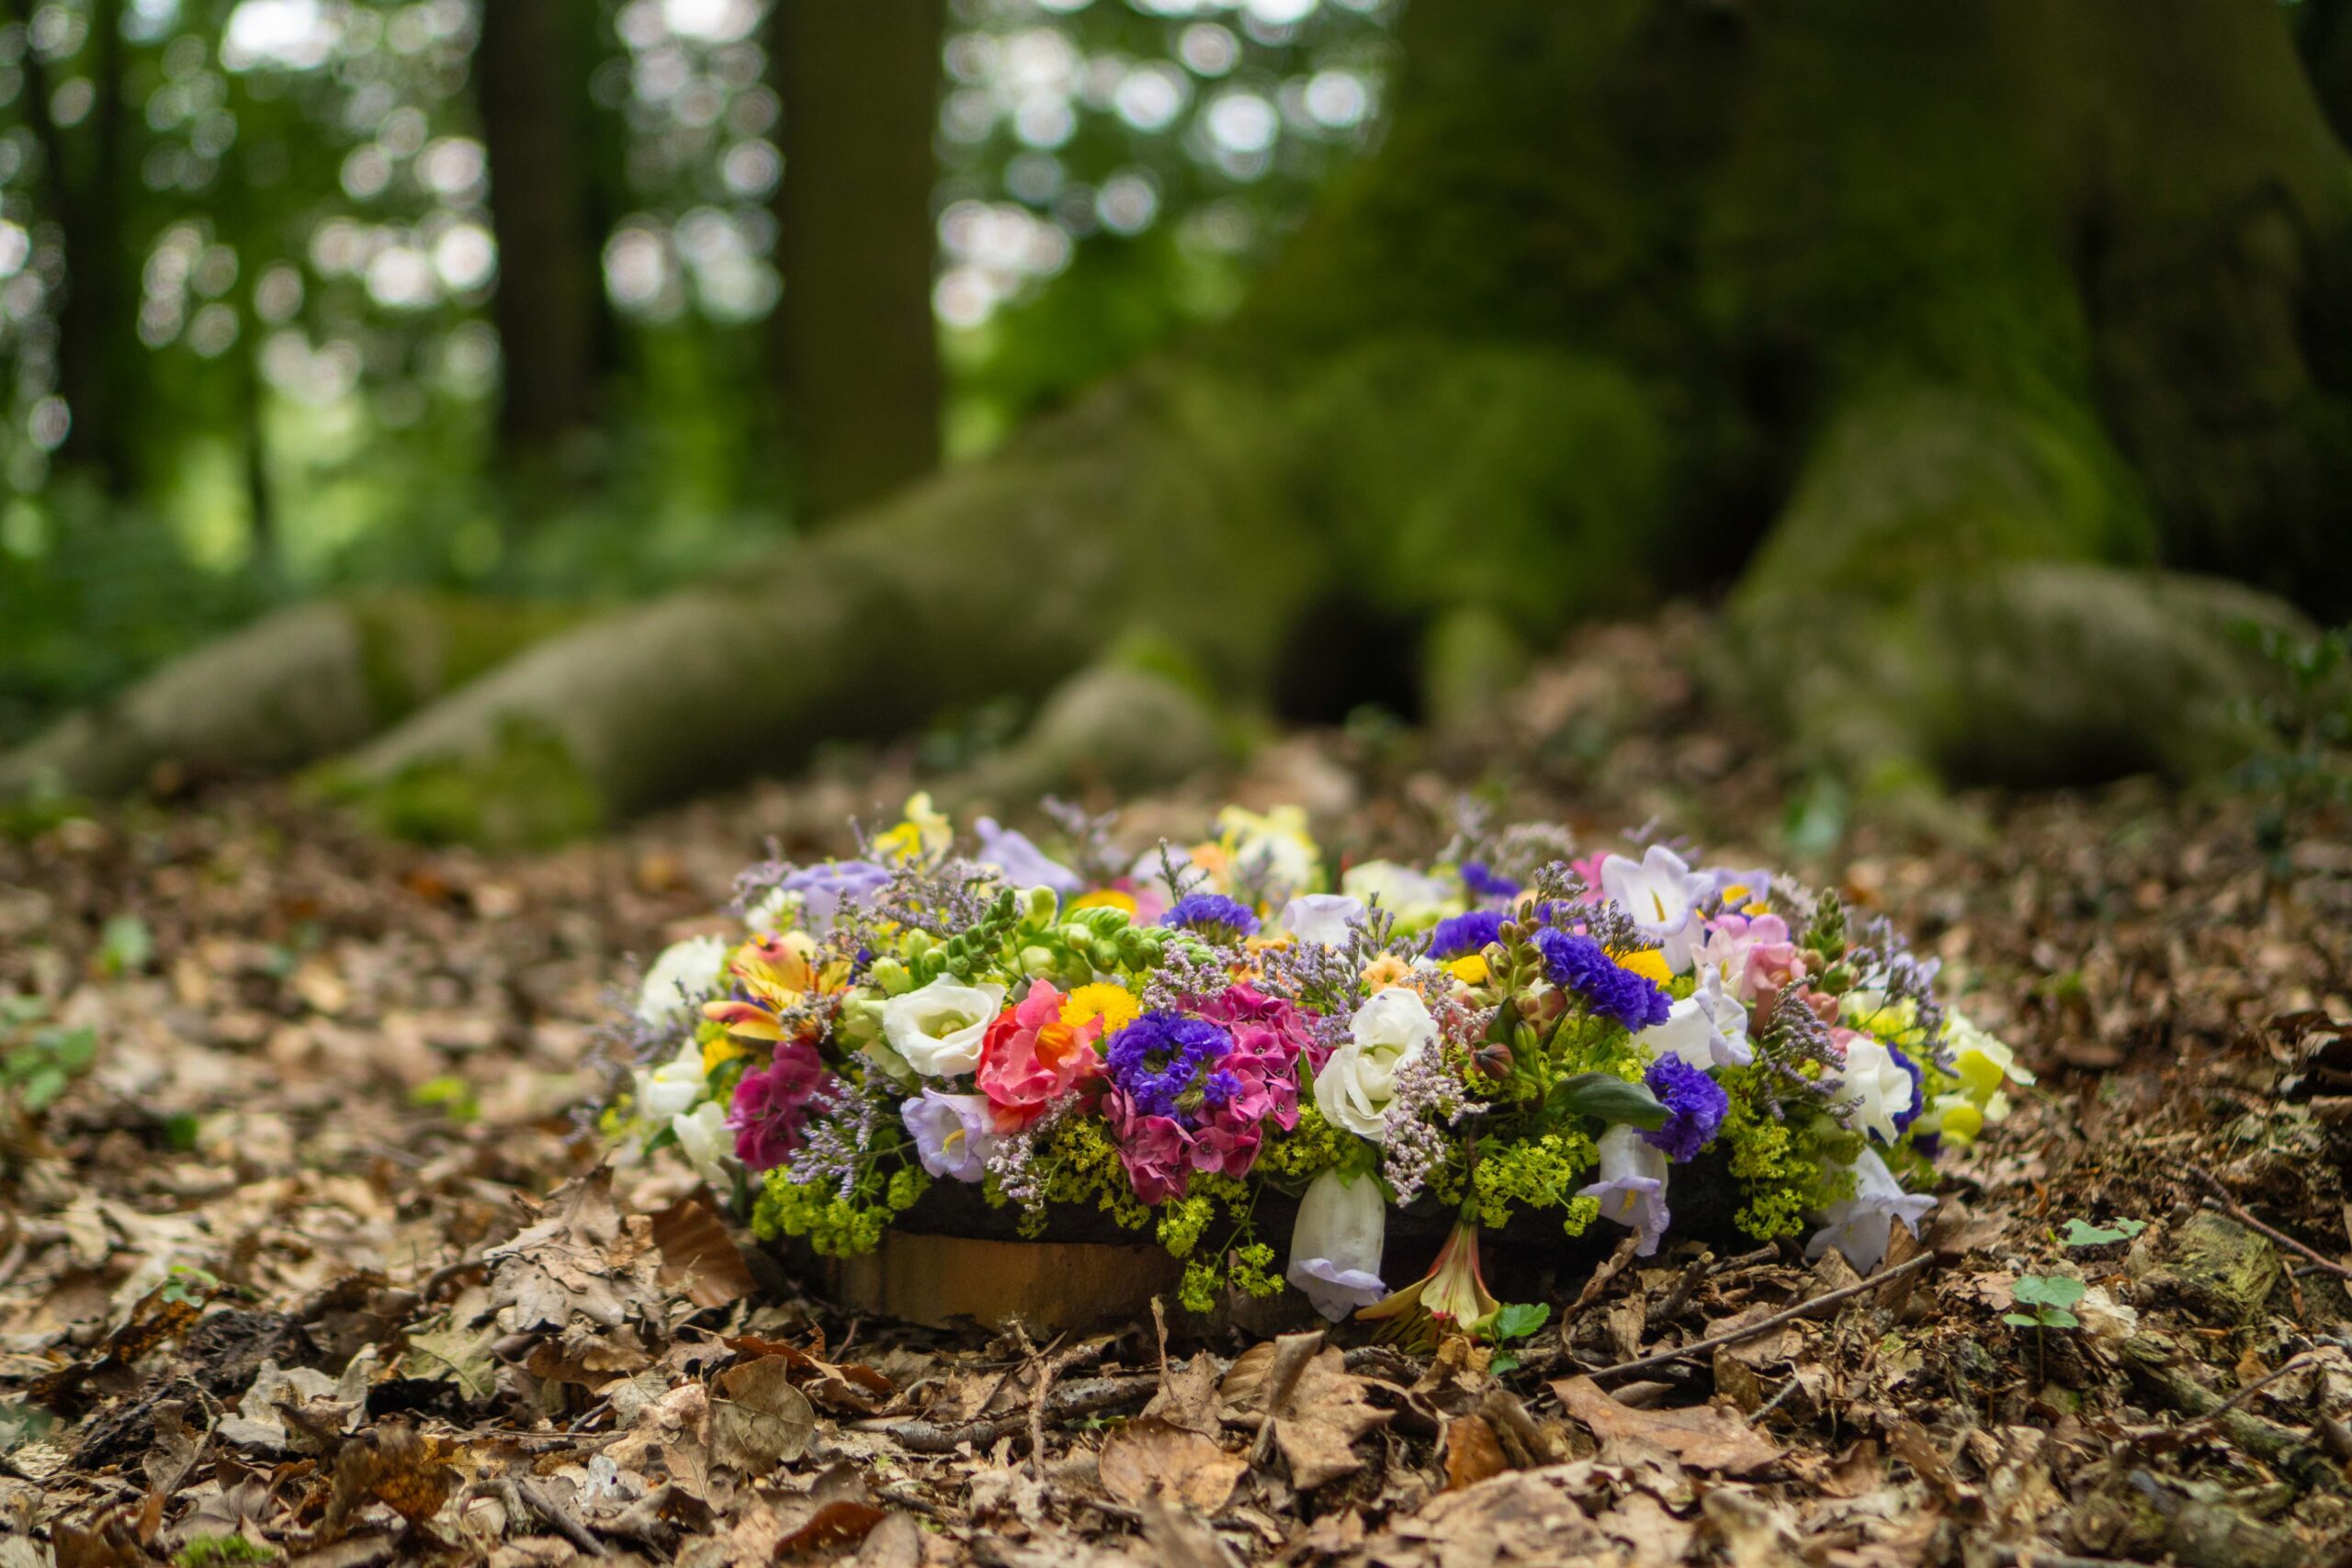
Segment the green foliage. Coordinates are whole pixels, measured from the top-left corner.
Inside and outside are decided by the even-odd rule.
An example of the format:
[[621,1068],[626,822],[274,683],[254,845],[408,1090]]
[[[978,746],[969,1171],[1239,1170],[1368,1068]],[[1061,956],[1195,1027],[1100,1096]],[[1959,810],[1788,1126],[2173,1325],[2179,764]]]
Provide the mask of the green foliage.
[[365,784],[330,766],[311,777],[311,787],[323,798],[354,806],[378,832],[428,844],[466,843],[509,849],[542,848],[597,833],[606,821],[605,804],[561,738],[543,728],[514,722],[506,728],[497,747],[485,758],[420,764],[379,784]]
[[1742,1230],[1760,1240],[1802,1234],[1811,1214],[1850,1190],[1851,1177],[1833,1178],[1828,1173],[1827,1159],[1841,1149],[1849,1149],[1855,1140],[1820,1119],[1801,1125],[1774,1117],[1765,1104],[1764,1067],[1728,1068],[1717,1076],[1728,1093],[1729,1105],[1718,1139],[1730,1152],[1729,1168],[1747,1199],[1735,1219]]
[[2273,677],[2267,694],[2248,703],[2249,718],[2268,743],[2242,764],[2233,777],[2240,787],[2262,802],[2255,829],[2271,881],[2282,884],[2291,876],[2293,845],[2311,829],[2313,813],[2352,802],[2352,626],[2305,637],[2291,635],[2276,626],[2245,623],[2237,631],[2267,665]]
[[221,1281],[206,1269],[187,1265],[174,1265],[160,1292],[161,1300],[169,1303],[201,1306],[222,1291]]
[[2075,1217],[2066,1221],[2060,1236],[2061,1244],[2071,1248],[2087,1247],[2108,1245],[2134,1237],[2145,1229],[2148,1222],[2131,1218],[2117,1218],[2100,1226]]
[[254,1541],[241,1534],[194,1535],[171,1560],[176,1568],[226,1568],[230,1564],[267,1562],[276,1561],[280,1554],[275,1548]]
[[153,934],[145,920],[135,915],[125,914],[110,918],[103,927],[96,958],[103,971],[110,976],[120,976],[144,970],[154,956]]
[[76,1077],[88,1070],[95,1062],[98,1043],[92,1028],[35,1027],[46,1014],[46,1005],[38,998],[12,997],[0,999],[0,1089],[23,1113],[36,1114],[55,1101]]
[[2016,1326],[2069,1329],[2080,1326],[2080,1320],[2069,1310],[2086,1295],[2086,1287],[2081,1280],[2065,1276],[2027,1276],[2017,1279],[2011,1293],[2018,1305],[2030,1310],[2006,1314],[2003,1321]]
[[1563,1127],[1521,1139],[1495,1141],[1483,1145],[1469,1179],[1479,1224],[1493,1230],[1508,1224],[1514,1205],[1560,1211],[1565,1235],[1580,1235],[1600,1213],[1596,1200],[1577,1196],[1600,1158],[1593,1139],[1573,1127]]
[[411,1103],[421,1108],[441,1110],[453,1123],[466,1123],[479,1120],[481,1112],[480,1100],[472,1088],[463,1077],[454,1075],[442,1075],[417,1086],[410,1093]]
[[[1498,1348],[1511,1341],[1529,1337],[1540,1331],[1550,1319],[1551,1308],[1548,1303],[1502,1303],[1481,1330],[1481,1336]],[[1520,1363],[1515,1354],[1498,1348],[1490,1359],[1488,1371],[1498,1376],[1516,1369]]]

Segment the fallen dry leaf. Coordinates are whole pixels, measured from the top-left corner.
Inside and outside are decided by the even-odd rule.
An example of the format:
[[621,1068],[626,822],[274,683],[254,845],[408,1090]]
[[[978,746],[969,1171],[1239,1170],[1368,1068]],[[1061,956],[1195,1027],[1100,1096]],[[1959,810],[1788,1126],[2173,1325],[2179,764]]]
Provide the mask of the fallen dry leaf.
[[1663,1410],[1636,1410],[1616,1403],[1586,1376],[1557,1381],[1551,1385],[1570,1416],[1588,1427],[1600,1441],[1634,1440],[1659,1448],[1691,1468],[1736,1475],[1750,1475],[1774,1465],[1781,1451],[1770,1439],[1731,1415],[1713,1406]]
[[791,1382],[792,1364],[786,1357],[765,1357],[730,1369],[718,1379],[718,1385],[725,1397],[711,1400],[713,1461],[748,1477],[757,1477],[805,1453],[817,1422],[808,1398]]
[[1480,1416],[1469,1415],[1447,1421],[1444,1435],[1448,1490],[1461,1490],[1487,1479],[1510,1468],[1493,1427]]
[[662,1258],[657,1277],[661,1284],[682,1294],[704,1310],[724,1306],[752,1293],[756,1283],[738,1247],[713,1209],[698,1197],[689,1197],[652,1215],[651,1234]]
[[1147,1414],[1115,1430],[1104,1442],[1098,1460],[1100,1480],[1110,1495],[1132,1506],[1153,1495],[1162,1495],[1212,1515],[1222,1509],[1249,1465],[1245,1456],[1227,1452],[1211,1438]]
[[1274,1440],[1289,1469],[1293,1485],[1304,1492],[1358,1471],[1363,1462],[1351,1446],[1365,1433],[1386,1423],[1391,1416],[1370,1403],[1363,1379],[1346,1371],[1344,1353],[1331,1347],[1307,1360],[1274,1423]]

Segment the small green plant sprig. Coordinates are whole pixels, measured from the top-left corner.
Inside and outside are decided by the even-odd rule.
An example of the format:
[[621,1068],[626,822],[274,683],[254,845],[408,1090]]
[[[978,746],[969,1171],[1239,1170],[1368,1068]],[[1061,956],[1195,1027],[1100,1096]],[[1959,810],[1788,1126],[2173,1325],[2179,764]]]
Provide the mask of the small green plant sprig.
[[2030,1309],[2004,1314],[2004,1324],[2035,1330],[2037,1382],[2045,1382],[2043,1331],[2052,1329],[2065,1330],[2081,1327],[2081,1321],[2071,1309],[2082,1300],[2087,1289],[2081,1280],[2064,1275],[2030,1275],[2018,1278],[2011,1291],[2017,1306]]
[[2086,1248],[2109,1245],[2135,1237],[2146,1228],[2148,1221],[2120,1217],[2101,1224],[2076,1218],[2069,1218],[2059,1236],[2061,1244],[2069,1248]]
[[1490,1359],[1488,1371],[1497,1376],[1513,1370],[1521,1364],[1517,1356],[1502,1347],[1513,1341],[1527,1339],[1541,1330],[1550,1320],[1551,1308],[1548,1303],[1513,1303],[1502,1304],[1481,1331],[1481,1337],[1498,1348]]
[[97,1041],[91,1028],[37,1027],[47,1015],[47,1005],[38,997],[12,997],[0,1000],[0,1096],[14,1101],[17,1110],[27,1115],[39,1114],[62,1096],[74,1079],[88,1070],[96,1060]]

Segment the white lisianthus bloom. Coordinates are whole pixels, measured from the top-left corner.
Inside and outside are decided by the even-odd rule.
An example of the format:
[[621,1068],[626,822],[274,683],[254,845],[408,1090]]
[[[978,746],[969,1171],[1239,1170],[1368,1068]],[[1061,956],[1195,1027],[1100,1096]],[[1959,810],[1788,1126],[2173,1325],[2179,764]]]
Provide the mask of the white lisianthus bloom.
[[1445,881],[1391,861],[1374,860],[1350,868],[1341,878],[1342,893],[1366,902],[1375,900],[1393,916],[1399,931],[1411,931],[1430,925],[1462,909],[1462,901]]
[[658,955],[645,976],[636,1006],[637,1016],[648,1028],[665,1029],[684,1024],[694,1017],[700,1003],[719,992],[721,973],[731,944],[718,936],[702,936],[673,943]]
[[1436,1044],[1440,1030],[1420,996],[1407,987],[1394,986],[1374,994],[1357,1010],[1351,1023],[1351,1038],[1335,1049],[1314,1078],[1315,1099],[1324,1117],[1334,1124],[1374,1142],[1385,1141],[1396,1070],[1406,1062]]
[[1598,1141],[1599,1179],[1577,1194],[1599,1200],[1600,1216],[1632,1229],[1640,1239],[1634,1253],[1641,1257],[1653,1256],[1671,1219],[1666,1198],[1669,1162],[1667,1153],[1642,1139],[1639,1130],[1627,1122],[1611,1125]]
[[1899,1135],[1894,1117],[1912,1109],[1915,1085],[1912,1076],[1895,1059],[1887,1047],[1872,1038],[1857,1035],[1845,1042],[1845,1064],[1833,1097],[1840,1101],[1860,1101],[1847,1118],[1847,1125],[1890,1145]]
[[689,1039],[672,1060],[651,1069],[638,1069],[635,1075],[635,1097],[639,1115],[649,1123],[658,1126],[690,1109],[705,1094],[706,1083],[700,1045]]
[[1302,943],[1340,948],[1349,942],[1353,928],[1363,923],[1369,912],[1363,901],[1343,894],[1310,894],[1290,899],[1283,910],[1280,923]]
[[1377,1302],[1388,1292],[1380,1277],[1387,1208],[1378,1181],[1368,1174],[1349,1178],[1329,1168],[1317,1177],[1302,1199],[1290,1244],[1286,1279],[1306,1294],[1317,1312],[1329,1321],[1339,1322],[1355,1309]]
[[1806,1258],[1815,1261],[1835,1246],[1857,1269],[1866,1274],[1883,1260],[1891,1238],[1892,1223],[1899,1218],[1916,1236],[1920,1220],[1938,1201],[1932,1195],[1905,1193],[1875,1151],[1864,1147],[1851,1168],[1857,1180],[1854,1198],[1833,1204],[1819,1216],[1824,1225],[1807,1243]]
[[1614,853],[1604,860],[1601,874],[1603,894],[1630,916],[1638,930],[1657,942],[1672,973],[1680,974],[1691,969],[1693,945],[1703,934],[1693,916],[1693,898],[1712,886],[1712,877],[1692,875],[1686,862],[1664,845],[1650,845],[1640,863]]
[[706,1100],[688,1112],[673,1116],[670,1124],[682,1154],[708,1188],[722,1197],[733,1191],[736,1165],[732,1134],[726,1126],[726,1109],[714,1100]]
[[964,986],[944,976],[923,987],[890,999],[883,1009],[883,1031],[888,1044],[918,1075],[939,1077],[972,1073],[978,1066],[984,1031],[1001,1010],[1006,987],[997,984]]
[[1720,971],[1710,969],[1702,976],[1699,988],[1690,997],[1674,1001],[1667,1022],[1635,1032],[1634,1039],[1653,1061],[1669,1054],[1702,1070],[1751,1064],[1754,1053],[1747,1037],[1747,1013],[1745,1005],[1724,989]]

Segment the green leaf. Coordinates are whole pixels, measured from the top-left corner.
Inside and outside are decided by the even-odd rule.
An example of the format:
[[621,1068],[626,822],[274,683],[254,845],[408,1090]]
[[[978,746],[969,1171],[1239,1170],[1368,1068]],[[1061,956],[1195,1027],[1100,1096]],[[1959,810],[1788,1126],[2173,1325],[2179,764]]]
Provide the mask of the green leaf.
[[103,928],[98,956],[101,966],[110,975],[121,975],[144,968],[153,955],[153,939],[148,924],[137,916],[122,915],[109,919]]
[[2086,1247],[2110,1244],[2135,1236],[2146,1227],[2147,1221],[2132,1219],[2116,1219],[2102,1227],[2078,1219],[2068,1219],[2060,1237],[2062,1244],[2069,1247]]
[[1498,1376],[1517,1369],[1521,1363],[1516,1356],[1507,1351],[1498,1351],[1489,1359],[1488,1371],[1490,1375]]
[[1493,1317],[1489,1326],[1489,1336],[1497,1343],[1525,1337],[1537,1332],[1548,1322],[1552,1310],[1547,1303],[1504,1303]]
[[2041,1320],[2044,1326],[2055,1328],[2073,1328],[2080,1326],[2080,1320],[2072,1313],[2061,1307],[2045,1307],[2041,1314]]
[[197,1145],[201,1122],[196,1114],[183,1112],[168,1116],[163,1123],[166,1143],[173,1151],[182,1153],[193,1152]]
[[2019,1327],[2040,1327],[2040,1320],[2035,1316],[2015,1312],[2003,1314],[2002,1321],[2006,1324]]
[[1656,1130],[1668,1120],[1668,1111],[1645,1087],[1606,1073],[1589,1072],[1566,1077],[1555,1084],[1546,1098],[1546,1108],[1592,1117],[1611,1123],[1628,1123],[1645,1131]]
[[2061,1309],[2072,1306],[2084,1297],[2086,1288],[2081,1280],[2065,1276],[2024,1276],[2017,1280],[2013,1288],[2013,1297],[2019,1303]]

